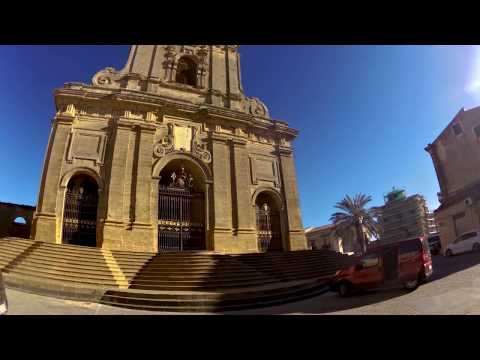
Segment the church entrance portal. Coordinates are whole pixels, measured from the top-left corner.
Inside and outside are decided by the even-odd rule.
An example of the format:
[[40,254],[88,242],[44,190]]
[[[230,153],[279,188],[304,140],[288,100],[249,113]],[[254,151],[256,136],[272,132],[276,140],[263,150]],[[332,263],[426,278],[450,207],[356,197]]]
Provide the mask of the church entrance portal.
[[261,252],[270,251],[281,251],[282,249],[281,229],[280,220],[280,213],[276,204],[272,197],[267,193],[260,193],[256,200],[256,211],[257,233],[258,247]]
[[206,250],[205,235],[204,194],[202,181],[202,177],[198,171],[187,162],[179,161],[174,160],[165,167],[160,174],[160,178],[158,204],[158,247],[159,251]]
[[98,186],[94,180],[87,176],[83,175],[79,175],[72,178],[69,182],[65,197],[65,203],[63,223],[63,243],[68,244],[96,247],[96,230],[97,218],[98,196]]

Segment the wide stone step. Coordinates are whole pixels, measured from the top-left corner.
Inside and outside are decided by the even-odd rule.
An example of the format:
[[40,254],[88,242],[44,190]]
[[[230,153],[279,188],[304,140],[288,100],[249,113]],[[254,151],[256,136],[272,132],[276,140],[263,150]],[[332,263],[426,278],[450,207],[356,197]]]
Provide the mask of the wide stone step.
[[[37,242],[41,244],[46,247],[56,248],[60,248],[66,251],[79,251],[83,253],[90,253],[94,254],[103,252],[101,248],[81,246],[80,245],[62,244],[57,244],[49,242],[37,241],[22,239],[8,240],[12,238],[6,238],[7,241],[23,243],[30,243]],[[155,253],[141,252],[134,252],[113,250],[111,251],[115,253],[121,255],[123,254],[129,256],[153,256]]]
[[[86,261],[102,261],[106,258],[109,258],[109,253],[105,253],[98,249],[98,252],[92,253],[85,251],[77,250],[73,251],[63,248],[63,245],[45,245],[45,243],[37,243],[40,245],[34,251],[45,255],[46,256],[52,256],[64,258],[72,258],[72,257],[84,259]],[[144,263],[150,259],[154,255],[138,257],[134,256],[129,257],[124,254],[120,256],[112,254],[116,261],[120,263],[135,264],[140,263]],[[8,242],[5,246],[5,248],[14,249],[21,249],[22,245],[20,244],[16,244],[12,242]]]
[[178,299],[173,298],[159,297],[158,300],[144,295],[135,295],[138,297],[125,297],[106,294],[101,302],[105,304],[124,307],[134,309],[139,309],[157,311],[188,312],[213,312],[245,309],[277,305],[308,298],[315,296],[325,291],[324,283],[303,288],[281,289],[268,293],[260,290],[256,292],[253,291],[246,294],[241,294],[235,299],[233,298],[221,300],[216,299],[210,300],[206,298],[203,300],[191,299],[189,302],[188,298]]
[[304,289],[303,288],[324,285],[328,279],[324,278],[318,278],[300,281],[293,281],[286,283],[278,283],[229,289],[221,292],[215,291],[159,291],[153,290],[121,289],[109,290],[105,295],[112,295],[126,298],[130,297],[139,298],[137,297],[155,299],[161,298],[182,299],[211,299],[215,300],[230,299],[235,299],[242,298],[246,296],[255,296],[259,294],[268,294],[280,291]]
[[222,285],[216,284],[205,284],[201,286],[193,285],[179,285],[175,284],[163,285],[140,285],[130,284],[129,289],[147,290],[156,291],[222,291],[226,289],[242,288],[248,286],[255,286],[273,284],[277,283],[274,279],[267,281],[268,280],[246,283],[248,282],[235,284],[231,283],[226,283]]
[[188,266],[158,265],[153,265],[150,263],[142,269],[142,273],[155,274],[175,274],[179,276],[197,273],[210,273],[214,274],[222,272],[231,273],[272,272],[283,272],[285,269],[297,271],[302,270],[310,270],[330,268],[333,269],[337,269],[343,265],[335,263],[319,264],[298,264],[295,266],[284,267],[268,264],[264,265],[256,264],[256,266],[249,264],[226,264],[219,266]]
[[183,265],[179,266],[177,265],[153,265],[150,263],[143,267],[143,271],[150,272],[170,272],[168,271],[177,272],[180,274],[184,273],[197,272],[213,272],[224,271],[228,272],[245,271],[256,271],[255,269],[247,265],[243,264],[231,264],[213,265],[191,266]]
[[32,274],[39,274],[58,275],[70,279],[85,279],[94,280],[92,279],[100,280],[115,281],[115,277],[109,272],[100,272],[94,273],[78,272],[66,271],[65,269],[52,267],[48,268],[33,267],[28,265],[18,264],[12,269],[7,271],[12,272],[20,272],[18,271],[28,272]]
[[107,271],[113,269],[119,268],[123,273],[135,273],[139,271],[142,267],[142,265],[130,266],[126,266],[114,263],[115,262],[98,262],[94,263],[80,260],[76,259],[63,259],[47,258],[34,253],[21,261],[23,262],[29,262],[33,264],[40,265],[49,265],[53,264],[62,265],[67,268],[92,270],[96,269],[102,271]]
[[216,276],[221,275],[246,276],[256,274],[262,274],[271,276],[277,274],[283,276],[286,274],[291,274],[310,273],[320,271],[336,272],[342,266],[315,266],[301,267],[290,269],[254,268],[243,268],[233,271],[220,268],[208,269],[177,269],[173,268],[157,269],[153,269],[149,267],[143,268],[138,274],[138,276],[146,276],[150,277],[163,276],[182,277],[197,276]]
[[293,261],[277,262],[257,261],[253,261],[245,262],[239,259],[234,260],[226,258],[226,259],[219,261],[194,261],[190,262],[186,261],[163,261],[153,260],[149,262],[149,266],[156,267],[154,266],[163,267],[171,266],[182,267],[213,267],[217,266],[228,265],[235,266],[234,264],[240,265],[241,264],[251,266],[266,266],[270,267],[274,266],[278,267],[308,265],[338,263],[338,261],[329,259],[322,260],[317,259],[309,261]]
[[191,277],[187,278],[171,277],[161,277],[153,278],[137,277],[132,280],[132,284],[162,284],[162,285],[174,283],[177,284],[182,284],[193,283],[197,284],[212,283],[218,282],[219,283],[234,283],[246,281],[262,281],[268,279],[273,279],[270,277],[262,276],[258,276],[240,277],[222,276],[214,277]]
[[67,283],[71,283],[80,284],[104,286],[117,287],[117,283],[114,279],[108,280],[100,280],[92,279],[84,277],[75,277],[64,275],[49,274],[42,272],[33,272],[29,270],[17,269],[11,269],[7,273],[28,275],[32,277],[39,278],[63,281],[63,282]]
[[110,277],[115,277],[119,278],[123,277],[132,279],[136,273],[125,274],[120,272],[113,272],[108,269],[98,270],[100,269],[80,269],[72,267],[59,266],[54,264],[42,265],[35,264],[27,260],[26,260],[14,265],[12,269],[27,269],[33,272],[37,271],[42,272],[47,272],[54,271],[60,273],[74,276],[93,277],[97,276]]
[[108,298],[115,299],[125,302],[130,302],[140,304],[146,304],[153,303],[167,305],[166,302],[179,302],[203,304],[209,303],[212,304],[217,304],[229,302],[230,304],[237,303],[243,304],[247,301],[262,301],[275,296],[282,295],[282,296],[302,291],[315,289],[325,286],[325,282],[318,282],[300,286],[288,286],[287,284],[283,287],[264,285],[253,287],[244,292],[228,292],[228,290],[223,293],[194,292],[180,291],[174,292],[170,291],[156,292],[156,294],[149,292],[143,293],[139,291],[132,293],[130,289],[123,292],[115,291],[109,291],[105,294],[104,299]]
[[168,277],[173,278],[179,278],[204,277],[213,277],[217,276],[224,275],[235,277],[246,276],[257,276],[262,273],[254,270],[250,271],[225,272],[219,271],[220,272],[204,271],[199,271],[181,272],[173,270],[169,271],[149,271],[143,270],[137,273],[137,277],[150,278]]
[[194,289],[205,288],[203,289],[230,288],[252,286],[269,283],[278,283],[302,280],[324,278],[330,278],[334,274],[326,272],[322,273],[306,274],[299,276],[286,277],[282,279],[270,277],[251,279],[224,280],[222,279],[210,279],[191,281],[192,280],[184,281],[173,281],[169,280],[159,281],[135,280],[130,283],[130,288],[135,289],[156,289],[160,290],[181,289]]

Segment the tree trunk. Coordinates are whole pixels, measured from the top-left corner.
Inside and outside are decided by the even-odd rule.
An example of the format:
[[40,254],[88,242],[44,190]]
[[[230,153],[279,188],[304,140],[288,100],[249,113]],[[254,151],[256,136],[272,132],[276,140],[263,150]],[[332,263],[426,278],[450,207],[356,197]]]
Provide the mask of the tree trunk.
[[357,241],[360,247],[360,250],[362,254],[365,254],[366,252],[366,246],[364,233],[362,225],[359,223],[356,224]]

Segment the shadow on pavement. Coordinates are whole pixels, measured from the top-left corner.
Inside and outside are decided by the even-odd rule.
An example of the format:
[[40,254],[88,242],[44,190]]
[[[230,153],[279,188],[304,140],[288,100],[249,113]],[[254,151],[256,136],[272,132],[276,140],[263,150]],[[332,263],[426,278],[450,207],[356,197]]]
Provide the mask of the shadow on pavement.
[[432,277],[432,281],[438,280],[457,272],[462,271],[477,265],[480,264],[480,252],[470,252],[467,253],[455,255],[449,258],[442,256],[443,255],[432,256],[433,264],[433,268],[434,272]]
[[[293,303],[262,309],[239,312],[226,312],[223,314],[250,314],[254,315],[281,314],[321,314],[334,313],[358,308],[383,302],[409,294],[410,292],[405,289],[400,285],[392,288],[361,292],[346,298],[342,298],[336,293],[329,291],[322,295],[309,299]],[[480,253],[466,253],[447,258],[441,255],[432,256],[434,272],[430,282],[434,282],[453,274],[467,269],[480,264]]]

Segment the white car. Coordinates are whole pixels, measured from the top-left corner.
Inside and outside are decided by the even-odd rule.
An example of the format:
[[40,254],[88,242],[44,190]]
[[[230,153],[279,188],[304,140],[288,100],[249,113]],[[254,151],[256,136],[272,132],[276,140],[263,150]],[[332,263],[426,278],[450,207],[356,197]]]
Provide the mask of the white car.
[[474,230],[465,233],[461,235],[454,241],[447,246],[445,250],[444,255],[448,257],[457,254],[472,251],[480,251],[480,233],[478,230]]

